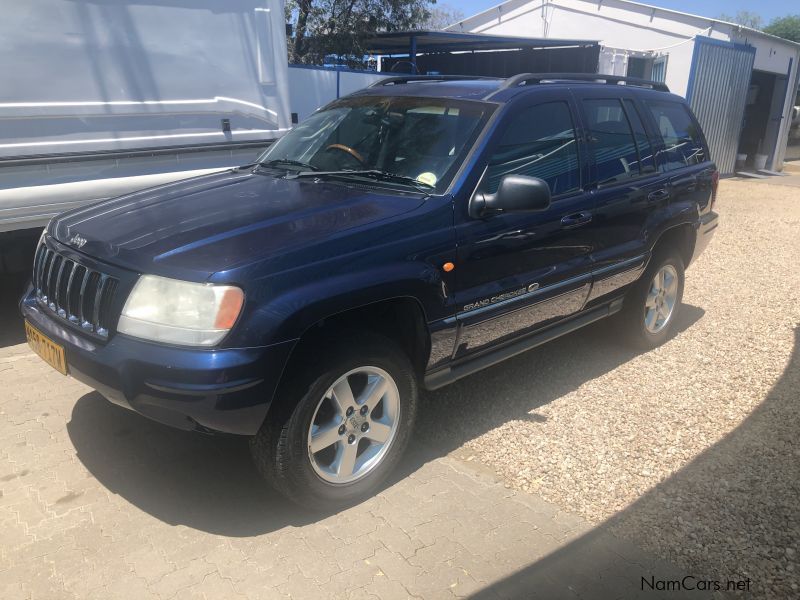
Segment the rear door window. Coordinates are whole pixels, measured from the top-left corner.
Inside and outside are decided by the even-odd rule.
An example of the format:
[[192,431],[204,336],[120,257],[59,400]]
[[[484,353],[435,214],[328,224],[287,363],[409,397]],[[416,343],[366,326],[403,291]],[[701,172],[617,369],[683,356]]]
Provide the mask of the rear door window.
[[705,160],[705,152],[701,135],[686,106],[679,102],[661,101],[647,101],[647,106],[653,117],[656,126],[664,142],[665,148],[660,153],[660,164],[668,171],[700,163]]
[[497,189],[501,178],[507,174],[517,174],[540,178],[547,182],[554,196],[577,190],[580,185],[580,171],[575,131],[568,103],[559,101],[533,106],[523,110],[510,120],[498,146],[491,157],[487,171],[485,185],[487,193],[494,193]]
[[584,99],[583,104],[590,136],[590,145],[593,150],[597,172],[597,180],[599,185],[623,181],[640,175],[640,160],[632,129],[622,105],[620,99]]
[[639,165],[640,169],[643,174],[652,173],[656,171],[653,148],[645,129],[637,108],[631,99],[625,99],[624,102],[626,112],[633,131],[639,155]]

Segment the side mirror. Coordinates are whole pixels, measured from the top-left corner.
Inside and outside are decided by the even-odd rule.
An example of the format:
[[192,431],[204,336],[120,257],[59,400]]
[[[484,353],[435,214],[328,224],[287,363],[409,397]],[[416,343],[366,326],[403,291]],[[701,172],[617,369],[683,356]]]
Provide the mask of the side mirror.
[[548,184],[543,179],[521,175],[510,174],[502,177],[497,190],[494,194],[478,193],[470,200],[470,215],[476,218],[480,218],[489,214],[515,212],[529,212],[546,210],[550,206],[551,194]]

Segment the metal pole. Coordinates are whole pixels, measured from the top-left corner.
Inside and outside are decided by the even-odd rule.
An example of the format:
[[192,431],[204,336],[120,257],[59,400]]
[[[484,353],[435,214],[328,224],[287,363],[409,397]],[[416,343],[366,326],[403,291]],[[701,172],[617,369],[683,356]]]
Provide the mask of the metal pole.
[[418,74],[417,63],[416,65],[417,47],[417,41],[415,35],[411,35],[410,40],[410,50],[409,55],[411,63],[413,67],[413,74]]

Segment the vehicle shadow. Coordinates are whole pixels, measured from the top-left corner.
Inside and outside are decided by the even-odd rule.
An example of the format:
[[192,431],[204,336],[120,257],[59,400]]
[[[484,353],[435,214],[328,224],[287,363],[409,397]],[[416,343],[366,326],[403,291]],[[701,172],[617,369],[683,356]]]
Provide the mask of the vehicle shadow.
[[[422,405],[417,434],[440,453],[450,452],[467,441],[512,420],[544,421],[547,417],[536,413],[536,409],[570,393],[586,382],[601,376],[634,358],[639,352],[619,339],[616,320],[606,319],[513,358],[434,392],[425,394],[426,401]],[[674,325],[673,338],[691,327],[705,315],[704,309],[684,304]],[[468,418],[452,418],[468,411]]]
[[[555,552],[474,594],[471,598],[544,598],[551,599],[583,597],[713,598],[724,597],[796,598],[800,577],[796,567],[798,497],[800,493],[800,463],[796,440],[800,439],[800,404],[796,401],[800,380],[800,328],[796,328],[792,355],[782,375],[759,406],[733,431],[609,520]],[[679,566],[677,573],[664,573],[665,564],[651,565],[636,550],[654,546]],[[643,580],[682,581],[688,575],[687,589],[661,587],[662,592],[653,592]],[[596,574],[606,572],[626,573],[625,581],[611,581],[608,591],[598,587],[604,583]],[[692,538],[692,553],[684,553],[682,559],[673,553],[686,545],[687,536]],[[712,581],[704,590],[702,581]],[[719,592],[712,582],[720,581]],[[727,588],[729,581],[738,587]]]
[[11,275],[5,274],[0,275],[0,348],[22,343],[26,340],[22,318],[18,308],[18,303],[27,285],[29,273]]
[[[322,519],[327,514],[315,514],[295,508],[267,487],[252,464],[246,438],[211,436],[171,429],[112,404],[94,392],[81,397],[75,405],[67,429],[79,459],[102,485],[155,517],[171,524],[183,524],[206,532],[234,536],[255,536],[290,525],[296,526]],[[472,376],[441,391],[423,394],[415,446],[386,484],[393,485],[421,467],[426,462],[446,454],[463,443],[508,420],[533,418],[530,412],[632,358],[636,353],[614,342],[610,324],[598,323]],[[466,429],[448,431],[448,413],[467,401],[477,414]],[[677,335],[703,316],[704,310],[686,304],[676,325]]]
[[316,516],[296,508],[284,500],[263,481],[251,461],[247,439],[236,436],[213,436],[173,429],[112,404],[95,391],[81,397],[75,405],[67,429],[78,457],[100,483],[142,510],[171,525],[182,524],[211,533],[237,537],[258,535],[290,525],[297,526],[316,520]]

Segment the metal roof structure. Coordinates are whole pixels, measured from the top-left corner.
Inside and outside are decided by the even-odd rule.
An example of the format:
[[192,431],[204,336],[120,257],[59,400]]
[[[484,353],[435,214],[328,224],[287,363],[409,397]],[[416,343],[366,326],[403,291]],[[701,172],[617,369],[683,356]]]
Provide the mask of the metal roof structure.
[[600,41],[593,40],[524,38],[516,36],[502,36],[448,31],[412,30],[410,31],[386,32],[376,34],[367,40],[366,47],[371,53],[378,55],[406,54],[410,55],[428,53],[469,51],[510,50],[537,48],[560,48],[598,46]]

